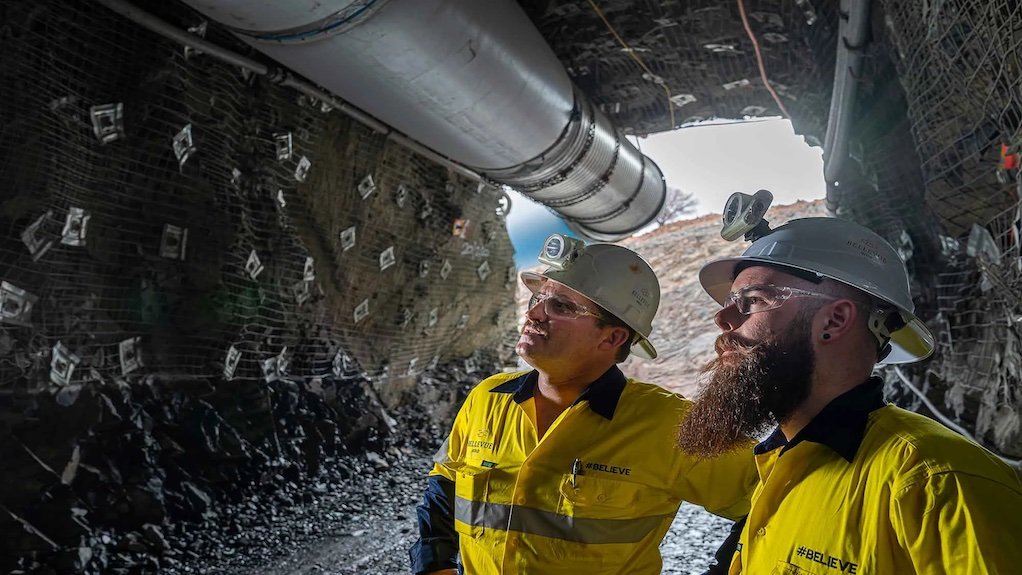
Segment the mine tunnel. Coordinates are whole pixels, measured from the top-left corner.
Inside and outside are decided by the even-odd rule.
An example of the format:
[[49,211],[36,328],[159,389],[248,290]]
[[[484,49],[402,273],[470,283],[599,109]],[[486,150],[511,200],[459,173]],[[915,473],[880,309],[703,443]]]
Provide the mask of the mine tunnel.
[[[700,368],[713,351],[715,303],[699,288],[698,267],[709,259],[741,253],[743,246],[721,240],[718,216],[651,226],[669,202],[662,168],[641,151],[646,136],[693,129],[713,120],[747,122],[781,117],[824,156],[825,198],[772,209],[771,218],[837,217],[861,224],[891,244],[908,269],[915,313],[934,333],[934,354],[920,364],[877,367],[887,401],[934,418],[1017,468],[1022,454],[1022,210],[1021,6],[1013,0],[735,0],[379,0],[269,3],[234,0],[4,0],[0,5],[0,444],[0,571],[14,573],[406,573],[427,474],[468,392],[489,375],[527,368],[514,353],[526,300],[506,219],[522,200],[543,206],[584,241],[618,243],[644,255],[661,279],[662,299],[653,334],[661,334],[658,360],[626,360],[623,372],[685,395],[696,394]],[[685,503],[660,548],[664,573],[705,573],[733,523]]]

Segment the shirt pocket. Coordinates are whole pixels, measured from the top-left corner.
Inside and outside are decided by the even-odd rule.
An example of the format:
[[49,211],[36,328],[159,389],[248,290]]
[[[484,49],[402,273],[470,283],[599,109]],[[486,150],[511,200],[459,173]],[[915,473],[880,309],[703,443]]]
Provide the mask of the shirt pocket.
[[564,474],[559,489],[560,493],[557,513],[562,515],[603,519],[623,519],[673,514],[680,501],[663,490],[637,483],[588,475],[580,475]]
[[778,561],[774,569],[771,573],[771,575],[818,575],[814,572],[809,570],[789,563],[785,561]]
[[585,572],[594,575],[606,573],[632,573],[626,563],[641,555],[644,562],[648,560],[647,554],[655,554],[659,540],[642,542],[658,529],[666,528],[665,524],[677,509],[678,501],[662,490],[641,484],[589,475],[577,475],[565,474],[560,481],[557,514],[562,517],[567,532],[550,544],[553,558],[561,563],[549,572],[579,572],[578,565],[585,565]]
[[486,521],[493,520],[492,512],[488,513],[486,499],[492,469],[477,468],[469,466],[465,466],[455,472],[455,530],[460,534],[474,538],[480,538],[488,528]]

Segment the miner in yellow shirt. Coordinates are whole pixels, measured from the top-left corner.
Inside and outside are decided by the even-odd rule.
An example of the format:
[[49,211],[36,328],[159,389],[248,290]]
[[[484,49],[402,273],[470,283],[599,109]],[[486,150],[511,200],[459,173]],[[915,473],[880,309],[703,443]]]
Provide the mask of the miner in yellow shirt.
[[659,574],[662,567],[659,545],[683,499],[732,519],[746,514],[756,475],[750,448],[711,460],[686,455],[661,437],[673,434],[691,403],[658,387],[626,378],[616,365],[631,353],[651,359],[657,352],[648,339],[660,296],[659,284],[650,266],[633,251],[611,244],[585,244],[556,234],[548,239],[540,259],[550,267],[541,273],[522,272],[523,283],[533,292],[516,351],[534,370],[496,375],[481,382],[468,395],[430,473],[423,503],[418,509],[419,539],[410,551],[413,573],[454,573],[458,565],[468,574]]
[[870,375],[878,362],[897,364],[922,360],[933,351],[933,337],[914,313],[907,272],[897,252],[883,238],[856,224],[835,218],[809,218],[793,221],[771,232],[767,227],[742,256],[711,262],[700,271],[701,286],[723,307],[714,319],[721,330],[709,379],[678,433],[678,444],[689,453],[710,457],[730,452],[744,437],[761,433],[765,424],[778,423],[776,430],[754,449],[760,482],[729,570],[732,575],[998,574],[1022,573],[1022,486],[1016,471],[986,450],[928,418],[884,403],[881,379]]

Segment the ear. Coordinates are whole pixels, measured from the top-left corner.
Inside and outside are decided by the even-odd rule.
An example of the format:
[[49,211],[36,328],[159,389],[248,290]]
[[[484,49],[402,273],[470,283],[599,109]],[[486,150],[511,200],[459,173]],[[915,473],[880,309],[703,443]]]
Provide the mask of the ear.
[[613,350],[628,343],[629,334],[628,330],[622,327],[610,327],[599,345],[599,349]]
[[829,335],[828,340],[833,341],[855,331],[858,324],[858,319],[861,314],[859,307],[850,299],[842,299],[822,308],[822,320],[821,333]]

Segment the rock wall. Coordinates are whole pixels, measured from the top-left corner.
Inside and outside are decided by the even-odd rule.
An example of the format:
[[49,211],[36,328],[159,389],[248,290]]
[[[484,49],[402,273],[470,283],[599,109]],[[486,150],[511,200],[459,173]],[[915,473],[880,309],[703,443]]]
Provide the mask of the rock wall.
[[[512,329],[513,252],[497,207],[499,192],[464,179],[392,143],[320,103],[160,38],[93,3],[52,1],[0,5],[0,281],[0,533],[0,569],[46,564],[59,571],[117,572],[157,561],[144,552],[165,549],[162,531],[172,520],[209,518],[212,500],[246,489],[277,489],[317,473],[323,459],[399,442],[394,415],[413,403],[418,429],[449,419],[459,394],[420,382],[481,376],[507,361],[507,329]],[[246,47],[180,5],[148,6],[166,19],[231,49],[247,52]]]

